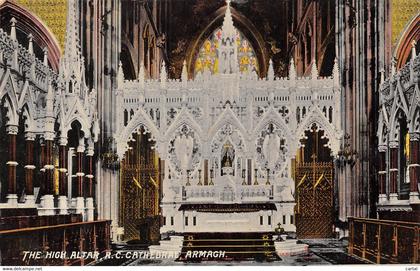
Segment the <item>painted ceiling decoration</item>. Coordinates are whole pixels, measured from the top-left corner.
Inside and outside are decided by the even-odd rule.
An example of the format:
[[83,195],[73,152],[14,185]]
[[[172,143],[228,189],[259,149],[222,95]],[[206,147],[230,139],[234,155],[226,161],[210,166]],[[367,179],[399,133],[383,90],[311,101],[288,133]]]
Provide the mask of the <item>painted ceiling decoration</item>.
[[67,4],[67,0],[16,0],[16,2],[26,8],[44,22],[45,24],[54,35],[58,42],[62,51],[64,50],[65,39],[66,25]]
[[404,30],[411,21],[416,15],[420,13],[420,0],[392,0],[391,14],[392,18],[392,45],[393,47],[397,46],[398,41]]

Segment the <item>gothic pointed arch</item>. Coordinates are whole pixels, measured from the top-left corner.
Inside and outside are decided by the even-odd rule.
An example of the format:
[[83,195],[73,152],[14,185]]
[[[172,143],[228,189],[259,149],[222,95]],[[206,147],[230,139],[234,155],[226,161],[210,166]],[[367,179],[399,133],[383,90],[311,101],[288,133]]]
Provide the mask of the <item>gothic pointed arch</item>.
[[[310,130],[313,125],[316,124],[318,130],[324,130],[325,136],[329,139],[327,145],[332,150],[333,155],[337,155],[340,147],[340,141],[342,132],[336,130],[332,124],[331,125],[320,109],[315,105],[299,125],[296,132],[296,136],[300,138],[305,138],[305,131]],[[297,148],[300,146],[296,146]],[[298,151],[297,150],[292,151]]]
[[203,134],[202,130],[200,126],[194,119],[185,107],[181,109],[181,111],[176,116],[174,120],[168,128],[168,129],[165,133],[165,137],[167,137],[171,136],[174,132],[176,130],[181,126],[184,125],[188,125],[198,133],[199,137],[202,138]]
[[133,117],[123,129],[122,127],[122,131],[116,139],[117,145],[117,154],[121,159],[128,148],[128,143],[132,138],[132,134],[139,132],[142,127],[146,132],[151,133],[151,139],[157,141],[160,139],[160,133],[159,131],[149,116],[143,109],[139,109],[134,115]]
[[420,127],[416,127],[418,124],[416,122],[419,116],[420,106],[420,90],[418,84],[415,84],[414,89],[414,94],[413,94],[410,102],[410,106],[408,114],[408,118],[410,121],[409,126],[409,130],[412,132],[419,131]]
[[21,113],[22,117],[23,115],[24,121],[25,132],[34,132],[36,127],[36,124],[34,118],[34,112],[33,110],[28,103],[26,103],[22,106]]
[[292,136],[291,132],[287,125],[283,119],[279,114],[279,113],[274,110],[274,107],[270,107],[270,109],[266,112],[264,114],[261,119],[258,123],[254,130],[255,131],[254,134],[256,134],[255,132],[258,132],[265,128],[265,127],[271,123],[275,124],[283,129],[283,131],[288,138],[291,138]]
[[0,100],[8,110],[7,117],[8,115],[9,121],[10,123],[15,124],[17,125],[18,119],[17,113],[19,108],[18,107],[18,102],[17,98],[16,93],[18,93],[16,83],[14,79],[9,70],[7,70],[5,75],[3,78],[2,84],[0,86]]
[[91,132],[92,124],[88,122],[90,119],[87,112],[81,104],[79,100],[77,100],[67,108],[61,105],[57,112],[58,116],[60,116],[58,120],[60,127],[59,129],[63,135],[67,134],[72,128],[72,124],[76,121],[80,124],[80,130],[84,132],[86,138],[90,137],[92,133]]
[[390,135],[389,142],[396,141],[398,142],[400,125],[400,120],[403,119],[406,121],[407,121],[407,114],[404,110],[404,109],[400,107],[396,107],[394,111],[393,112],[390,123]]
[[233,111],[232,110],[230,106],[227,106],[223,112],[217,119],[215,123],[209,130],[208,138],[213,138],[220,129],[221,129],[227,124],[234,125],[232,126],[239,130],[240,134],[244,137],[245,140],[248,140],[248,133]]
[[[394,52],[394,56],[397,60],[396,67],[398,71],[400,69],[410,60],[412,52],[412,47],[415,46],[417,53],[420,51],[420,13],[416,14],[406,26],[399,39],[396,48]],[[416,44],[412,45],[414,41]]]

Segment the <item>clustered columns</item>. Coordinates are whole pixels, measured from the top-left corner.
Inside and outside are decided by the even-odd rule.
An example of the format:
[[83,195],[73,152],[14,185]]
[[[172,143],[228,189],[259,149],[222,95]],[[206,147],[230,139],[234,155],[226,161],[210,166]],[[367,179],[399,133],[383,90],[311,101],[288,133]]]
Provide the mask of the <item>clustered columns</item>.
[[77,165],[76,170],[76,180],[77,184],[76,195],[76,204],[75,208],[77,214],[85,214],[84,205],[85,205],[83,191],[83,183],[85,175],[84,170],[84,156],[85,148],[84,143],[84,139],[83,137],[79,139],[79,144],[77,148],[76,157],[76,161]]
[[47,132],[44,136],[44,143],[42,147],[44,152],[43,157],[44,157],[43,162],[44,176],[43,181],[44,179],[44,189],[43,196],[41,197],[42,215],[55,215],[54,198],[54,169],[55,169],[53,161],[53,155],[54,135]]
[[34,133],[30,132],[26,132],[25,137],[26,152],[25,169],[25,206],[33,208],[37,205],[35,205],[34,189],[34,175],[35,171],[34,158],[35,153],[34,152],[35,140],[36,136]]
[[386,181],[387,176],[386,163],[386,153],[387,147],[385,146],[379,146],[379,165],[378,172],[379,178],[378,176],[379,186],[379,203],[383,203],[387,200]]
[[418,179],[420,175],[419,155],[420,155],[419,151],[420,151],[419,147],[420,147],[419,143],[420,135],[419,133],[410,133],[410,143],[409,168],[410,190],[410,200],[411,202],[418,201],[419,199],[418,183]]
[[94,209],[93,194],[94,189],[93,185],[94,185],[93,181],[94,175],[94,167],[93,169],[94,162],[93,158],[94,152],[94,147],[90,144],[87,149],[86,156],[86,169],[87,175],[85,176],[86,178],[87,186],[87,190],[85,194],[87,198],[86,199],[86,220],[89,221],[93,221],[94,219]]
[[397,141],[392,141],[394,142],[390,142],[390,152],[389,156],[390,166],[389,170],[390,174],[389,189],[390,197],[390,201],[393,202],[398,200],[398,193],[397,189],[398,179],[398,165],[399,149],[399,145]]
[[18,164],[16,160],[16,136],[18,132],[18,127],[13,125],[9,125],[6,130],[8,135],[9,141],[9,155],[7,164],[8,180],[8,192],[7,199],[9,206],[13,207],[17,207],[18,203],[17,189],[16,176],[16,168]]
[[58,202],[59,214],[63,215],[68,214],[68,205],[67,201],[68,193],[67,174],[68,170],[67,168],[68,162],[68,149],[67,145],[68,141],[66,137],[61,137],[59,140],[59,195]]

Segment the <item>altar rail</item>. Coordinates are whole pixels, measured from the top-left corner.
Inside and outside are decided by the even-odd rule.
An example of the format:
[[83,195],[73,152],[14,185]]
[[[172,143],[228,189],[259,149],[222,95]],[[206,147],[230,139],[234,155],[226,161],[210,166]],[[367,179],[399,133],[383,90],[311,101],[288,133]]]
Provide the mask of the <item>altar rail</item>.
[[400,263],[404,264],[413,263],[419,263],[419,233],[420,223],[416,223],[399,221],[381,220],[349,217],[349,237],[348,254],[358,256],[370,262],[381,264],[386,263]]
[[[100,254],[110,250],[110,221],[106,220],[74,223],[50,226],[36,227],[0,231],[0,266],[25,266],[66,265],[84,265],[96,260],[92,258],[70,258],[72,253],[85,252],[97,252]],[[28,255],[24,260],[24,251],[40,252],[44,255],[49,252],[56,252],[58,257],[48,258],[42,257],[39,259],[28,259]],[[66,253],[67,258],[61,259],[59,253]]]

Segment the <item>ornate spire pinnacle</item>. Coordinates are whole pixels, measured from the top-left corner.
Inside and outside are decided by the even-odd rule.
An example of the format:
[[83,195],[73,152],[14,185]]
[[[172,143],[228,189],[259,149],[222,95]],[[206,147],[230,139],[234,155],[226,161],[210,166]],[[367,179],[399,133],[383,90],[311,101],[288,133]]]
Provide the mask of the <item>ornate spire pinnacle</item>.
[[48,50],[46,46],[43,50],[44,56],[43,60],[43,64],[46,66],[48,66]]
[[333,69],[333,73],[332,76],[334,80],[334,83],[337,87],[340,84],[339,79],[340,74],[339,73],[339,66],[337,58],[335,58],[334,63]]
[[292,80],[296,80],[297,74],[296,75],[296,70],[293,57],[292,57],[290,61],[289,72],[289,79]]
[[236,35],[236,30],[233,24],[233,21],[231,11],[231,5],[230,7],[231,0],[226,0],[226,4],[227,6],[223,22],[222,31],[226,38],[227,37],[235,37]]
[[161,86],[162,88],[166,88],[167,78],[168,80],[167,75],[166,66],[165,61],[163,61],[161,66],[160,79]]
[[73,75],[80,81],[82,76],[81,71],[84,70],[82,66],[84,65],[81,54],[78,33],[77,13],[78,7],[78,1],[74,0],[69,0],[68,3],[67,10],[66,33],[65,40],[64,55],[62,59],[62,63],[60,72],[64,72],[68,76]]
[[34,54],[33,47],[33,36],[34,35],[30,34],[28,36],[28,53],[32,55]]
[[237,32],[233,24],[232,14],[231,13],[230,0],[226,0],[227,6],[222,26],[221,41],[220,45],[218,49],[219,53],[219,70],[221,74],[233,74],[238,72],[239,68],[237,57],[237,49],[236,38]]
[[142,89],[144,88],[145,80],[145,74],[144,65],[142,61],[140,64],[140,65],[138,77],[139,82]]
[[417,43],[416,40],[414,40],[411,42],[412,48],[412,55],[411,57],[414,62],[414,58],[415,59],[417,55],[416,48]]
[[51,84],[51,82],[49,82],[48,87],[48,91],[46,97],[46,116],[49,117],[53,117],[54,115],[54,97],[53,88]]
[[117,78],[118,86],[121,87],[124,82],[125,78],[124,71],[123,73],[122,64],[120,60],[119,65],[117,76]]
[[270,80],[274,80],[275,78],[274,70],[273,65],[272,59],[270,59],[269,62],[269,68],[267,74],[267,79]]
[[314,58],[312,62],[311,74],[311,78],[313,79],[317,79],[319,74],[318,75],[318,71],[316,63],[316,58]]

